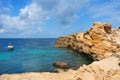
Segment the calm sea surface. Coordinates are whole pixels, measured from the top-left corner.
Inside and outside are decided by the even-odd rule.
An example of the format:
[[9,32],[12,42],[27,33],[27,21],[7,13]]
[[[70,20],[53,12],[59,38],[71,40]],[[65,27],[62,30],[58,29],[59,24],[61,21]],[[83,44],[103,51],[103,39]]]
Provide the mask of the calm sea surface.
[[[72,52],[71,54],[68,49],[60,48],[54,48],[54,42],[57,40],[54,38],[40,38],[38,39],[0,39],[0,74],[2,74],[7,73],[5,74],[11,73],[15,73],[32,72],[48,72],[46,71],[52,72],[54,71],[53,62],[57,61],[61,61],[69,63],[71,67],[73,67],[77,68],[82,65],[84,64],[88,64],[92,62],[92,60],[83,55],[76,52]],[[14,45],[14,49],[13,51],[9,51],[8,52],[7,47],[10,42]]]

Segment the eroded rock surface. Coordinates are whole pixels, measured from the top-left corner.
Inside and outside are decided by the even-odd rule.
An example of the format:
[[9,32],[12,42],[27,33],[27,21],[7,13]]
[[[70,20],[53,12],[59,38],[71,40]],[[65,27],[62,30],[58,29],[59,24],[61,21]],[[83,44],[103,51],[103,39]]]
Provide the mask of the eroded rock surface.
[[[120,68],[118,64],[119,63],[118,58],[113,57],[109,57],[111,58],[103,59],[104,60],[94,62],[88,66],[84,65],[83,64],[83,68],[82,66],[78,71],[77,69],[77,73],[75,75],[75,79],[73,80],[114,80],[113,77],[113,76],[118,75],[116,76],[120,75],[120,74],[117,74],[120,72]],[[119,80],[120,78],[116,79]]]
[[99,22],[95,22],[93,25],[93,27],[89,30],[83,33],[78,33],[62,37],[59,37],[55,44],[55,47],[63,47],[70,48],[74,50],[76,50],[80,52],[83,52],[91,56],[93,56],[91,57],[95,60],[99,60],[103,59],[107,57],[109,57],[113,55],[113,53],[119,52],[120,50],[120,30],[119,28],[117,29],[112,30],[111,25],[111,24]]

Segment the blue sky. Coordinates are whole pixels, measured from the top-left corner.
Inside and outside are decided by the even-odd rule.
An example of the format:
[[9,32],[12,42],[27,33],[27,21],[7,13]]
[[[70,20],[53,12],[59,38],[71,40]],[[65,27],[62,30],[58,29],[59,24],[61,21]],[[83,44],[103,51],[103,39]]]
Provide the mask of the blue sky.
[[120,0],[0,0],[0,38],[56,38],[56,37],[68,35],[73,33],[82,32],[87,30],[91,27],[94,22],[106,22],[112,24],[112,27],[115,28],[120,26]]

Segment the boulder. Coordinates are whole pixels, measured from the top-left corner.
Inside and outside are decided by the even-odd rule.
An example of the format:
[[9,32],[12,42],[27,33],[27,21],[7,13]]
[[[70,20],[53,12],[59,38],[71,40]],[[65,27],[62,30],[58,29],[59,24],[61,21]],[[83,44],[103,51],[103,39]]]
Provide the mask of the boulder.
[[69,64],[64,62],[54,62],[53,65],[54,67],[59,68],[65,69],[69,68]]

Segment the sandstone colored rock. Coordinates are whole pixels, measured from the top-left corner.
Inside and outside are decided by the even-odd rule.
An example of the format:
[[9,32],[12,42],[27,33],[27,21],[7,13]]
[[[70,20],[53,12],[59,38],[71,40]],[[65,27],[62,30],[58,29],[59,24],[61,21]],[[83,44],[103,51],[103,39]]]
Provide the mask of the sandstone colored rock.
[[84,33],[79,33],[77,34],[76,35],[76,40],[78,41],[82,41],[84,37]]
[[[59,38],[58,39],[55,44],[55,47],[60,47],[58,46],[62,47],[71,48],[74,50],[78,50],[76,51],[87,53],[85,54],[91,55],[94,60],[99,60],[103,59],[107,57],[109,57],[113,54],[107,54],[110,53],[119,52],[120,50],[120,29],[118,28],[119,29],[114,29],[114,31],[111,27],[111,24],[100,22],[96,22],[92,25],[94,26],[89,30],[83,33],[78,33],[67,36],[62,37],[62,38],[61,37]],[[63,38],[64,38],[64,40],[62,39]]]
[[[120,78],[118,75],[120,75],[119,71],[120,73],[120,68],[118,64],[119,60],[118,62],[118,58],[112,57],[104,59],[103,60],[94,62],[88,66],[85,66],[85,65],[79,69],[77,71],[75,75],[73,80],[78,80],[76,79],[81,80],[115,80],[113,79],[119,80]],[[113,76],[114,74],[114,78]],[[111,65],[112,64],[114,65]]]
[[68,69],[56,68],[54,71],[54,72],[59,73],[65,72],[69,70],[70,69]]

